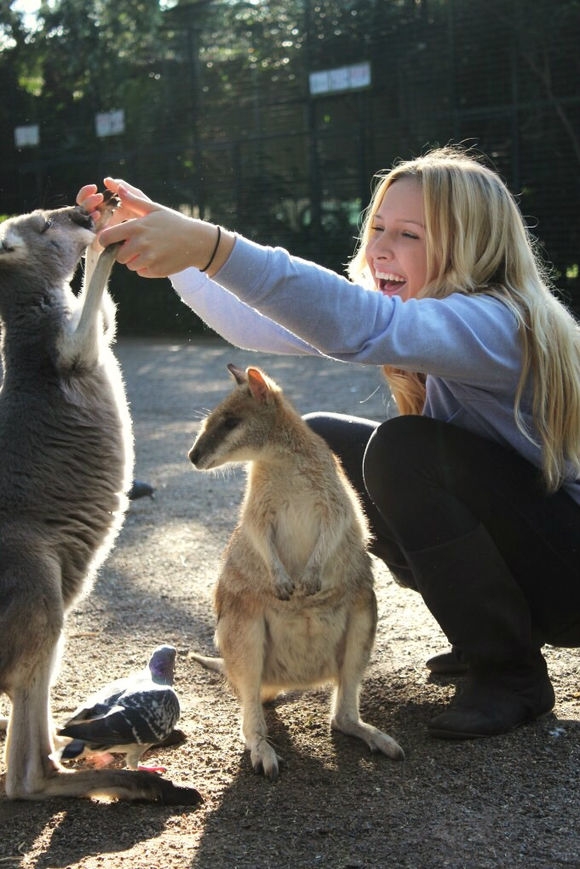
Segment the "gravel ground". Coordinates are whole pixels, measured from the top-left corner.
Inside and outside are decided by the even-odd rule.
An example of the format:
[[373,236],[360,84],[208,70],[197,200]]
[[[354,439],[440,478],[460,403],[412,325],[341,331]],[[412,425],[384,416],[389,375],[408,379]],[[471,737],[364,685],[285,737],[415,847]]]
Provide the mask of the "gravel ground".
[[[156,486],[155,498],[133,502],[117,544],[91,592],[69,619],[65,653],[53,693],[54,717],[61,722],[88,692],[146,662],[152,648],[165,641],[178,648],[176,687],[182,701],[181,727],[187,737],[184,744],[150,753],[173,781],[196,786],[205,802],[195,809],[59,800],[12,804],[0,795],[0,867],[163,869],[234,867],[257,869],[311,867],[390,867],[471,869],[580,867],[579,723],[578,650],[545,650],[558,699],[554,715],[501,738],[453,744],[428,738],[425,724],[451,697],[456,687],[450,681],[429,679],[424,659],[446,647],[445,639],[416,594],[398,587],[380,561],[375,561],[379,622],[376,644],[362,691],[363,717],[391,734],[405,748],[406,760],[399,763],[369,753],[361,742],[328,732],[328,690],[288,695],[268,709],[269,731],[284,762],[279,780],[274,785],[253,774],[239,737],[238,706],[219,677],[203,670],[188,656],[191,650],[213,651],[212,590],[222,550],[235,523],[244,481],[240,470],[212,475],[195,472],[186,455],[204,411],[212,408],[231,387],[226,362],[259,364],[275,378],[302,412],[323,408],[383,418],[388,396],[377,371],[318,360],[251,355],[211,339],[188,342],[122,340],[118,347],[134,416],[137,458],[136,476]],[[0,698],[0,714],[7,712],[6,698]],[[0,792],[5,768],[0,764]]]

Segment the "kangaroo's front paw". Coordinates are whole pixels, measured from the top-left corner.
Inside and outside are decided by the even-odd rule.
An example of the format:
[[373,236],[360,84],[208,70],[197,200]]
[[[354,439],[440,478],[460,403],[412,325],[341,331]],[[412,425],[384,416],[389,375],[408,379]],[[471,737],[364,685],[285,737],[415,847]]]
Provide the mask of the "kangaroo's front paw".
[[278,757],[276,753],[269,743],[264,738],[260,738],[250,746],[250,755],[253,768],[256,773],[263,773],[264,776],[271,781],[275,781],[278,777],[279,771]]
[[94,227],[98,231],[102,230],[110,221],[113,215],[119,207],[121,201],[119,197],[108,190],[104,190],[103,193],[104,200],[98,208],[99,216]]

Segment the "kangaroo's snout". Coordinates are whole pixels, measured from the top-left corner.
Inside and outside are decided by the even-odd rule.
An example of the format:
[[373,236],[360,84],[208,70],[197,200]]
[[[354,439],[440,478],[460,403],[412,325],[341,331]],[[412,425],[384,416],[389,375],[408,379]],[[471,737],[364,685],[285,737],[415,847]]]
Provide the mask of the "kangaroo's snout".
[[82,207],[78,206],[70,211],[70,220],[79,226],[89,230],[94,231],[94,224],[92,219],[86,211]]

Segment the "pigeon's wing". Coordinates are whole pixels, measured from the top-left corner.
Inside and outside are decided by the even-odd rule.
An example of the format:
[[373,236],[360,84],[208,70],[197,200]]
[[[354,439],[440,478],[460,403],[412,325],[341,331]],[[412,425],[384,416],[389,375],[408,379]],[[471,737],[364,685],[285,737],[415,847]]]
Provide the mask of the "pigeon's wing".
[[67,726],[74,722],[90,720],[104,715],[117,704],[122,693],[142,690],[151,684],[151,674],[148,666],[127,676],[110,682],[87,698],[73,713],[64,725]]
[[120,706],[115,706],[102,715],[82,720],[73,721],[58,730],[59,735],[70,737],[75,740],[80,740],[93,748],[97,746],[104,748],[112,744],[131,744],[137,741],[133,732],[131,721],[126,715],[126,710]]
[[105,713],[90,719],[71,721],[58,731],[60,735],[82,740],[91,746],[105,747],[110,745],[155,744],[166,738],[173,729],[179,717],[179,701],[173,689],[166,687],[156,687],[146,691],[124,692],[114,707]]
[[65,727],[74,722],[89,720],[106,714],[111,708],[115,706],[119,698],[127,689],[129,685],[129,681],[126,677],[110,683],[91,695],[75,710],[67,721]]
[[180,717],[180,707],[179,700],[175,691],[171,686],[156,686],[146,691],[125,692],[119,699],[119,704],[126,710],[126,714],[134,721],[134,729],[139,738],[135,741],[158,743],[162,741],[171,733]]

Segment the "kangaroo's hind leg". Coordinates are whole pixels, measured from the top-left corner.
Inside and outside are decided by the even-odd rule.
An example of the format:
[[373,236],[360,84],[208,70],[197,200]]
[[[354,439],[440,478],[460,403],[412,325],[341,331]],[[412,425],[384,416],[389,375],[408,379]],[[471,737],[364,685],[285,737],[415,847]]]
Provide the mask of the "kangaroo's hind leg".
[[51,672],[51,666],[48,661],[40,663],[31,676],[30,683],[15,689],[11,696],[12,710],[8,723],[6,746],[6,796],[11,799],[33,798],[43,794],[47,779],[58,773],[50,757],[53,749],[52,742],[52,722],[49,710],[49,696]]
[[53,730],[49,700],[51,678],[56,665],[64,620],[64,611],[60,588],[60,570],[55,560],[43,556],[33,541],[27,540],[30,545],[19,552],[16,547],[5,546],[3,550],[4,569],[0,581],[8,602],[1,618],[0,628],[5,644],[1,680],[9,696],[12,708],[8,723],[5,753],[7,770],[6,790],[8,798],[23,798],[43,791],[44,780],[57,771],[50,757],[53,750],[52,735]]
[[359,708],[360,687],[373,645],[376,628],[376,601],[372,588],[362,593],[350,614],[345,641],[344,655],[338,674],[331,721],[331,727],[336,730],[363,740],[372,751],[379,751],[394,759],[404,759],[403,750],[393,738],[361,719]]

